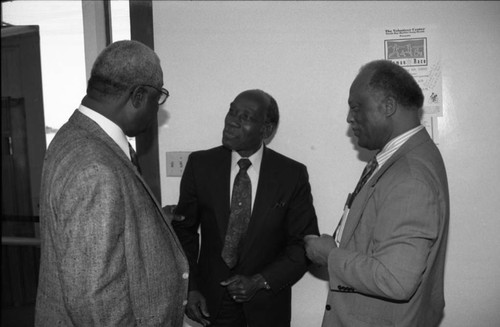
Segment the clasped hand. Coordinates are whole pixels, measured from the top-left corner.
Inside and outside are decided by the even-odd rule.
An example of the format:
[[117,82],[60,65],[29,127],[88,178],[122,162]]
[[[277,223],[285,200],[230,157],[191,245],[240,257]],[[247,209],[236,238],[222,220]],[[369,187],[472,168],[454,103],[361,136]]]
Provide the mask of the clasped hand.
[[211,324],[207,318],[210,317],[207,306],[206,301],[204,297],[200,292],[195,290],[196,291],[190,291],[188,295],[188,303],[186,307],[186,315],[191,319],[199,323],[204,326]]
[[263,288],[261,282],[262,276],[258,275],[251,277],[240,275],[235,275],[220,283],[222,286],[226,287],[227,291],[231,297],[234,301],[239,303],[246,302],[252,299],[256,292]]
[[[227,291],[233,300],[239,303],[246,302],[252,299],[255,294],[263,287],[263,277],[258,274],[257,275],[250,277],[239,275],[235,275],[220,283],[222,286],[226,287]],[[186,307],[186,315],[191,319],[205,326],[209,325],[210,323],[208,319],[210,317],[205,298],[199,291],[190,291],[188,297],[188,303]]]
[[335,241],[332,236],[325,234],[320,235],[322,236],[312,235],[306,235],[304,238],[306,254],[309,259],[314,263],[323,266],[327,265],[328,261],[328,257],[332,249],[336,247]]
[[163,210],[165,214],[170,221],[170,222],[175,221],[182,221],[186,218],[185,217],[181,215],[175,214],[175,211],[176,205],[167,205],[163,207]]

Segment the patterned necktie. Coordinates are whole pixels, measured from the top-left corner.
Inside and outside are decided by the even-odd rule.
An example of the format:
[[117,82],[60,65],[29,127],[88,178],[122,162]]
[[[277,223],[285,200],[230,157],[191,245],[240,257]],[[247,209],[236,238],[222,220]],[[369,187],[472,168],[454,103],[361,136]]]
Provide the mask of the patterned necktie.
[[231,210],[224,245],[221,256],[229,268],[233,268],[238,263],[238,249],[240,241],[245,234],[250,220],[251,212],[251,204],[252,200],[251,183],[247,170],[251,164],[250,160],[246,159],[240,159],[238,162],[240,169],[234,180],[233,190],[231,202]]
[[355,197],[356,197],[359,192],[369,179],[378,166],[378,163],[375,156],[366,165],[358,182],[353,193],[349,194],[344,211],[344,213],[334,233],[334,237],[337,244],[340,244],[340,239],[341,239],[347,217],[348,210],[350,209]]
[[131,161],[137,169],[140,174],[141,174],[141,171],[138,160],[138,157],[135,151],[129,142],[129,149]]

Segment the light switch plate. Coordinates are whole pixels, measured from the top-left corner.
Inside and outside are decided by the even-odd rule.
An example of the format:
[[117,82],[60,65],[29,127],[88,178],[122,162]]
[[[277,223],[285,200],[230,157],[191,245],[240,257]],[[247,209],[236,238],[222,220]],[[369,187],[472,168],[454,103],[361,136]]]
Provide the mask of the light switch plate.
[[182,151],[176,152],[166,152],[166,169],[167,177],[181,177],[183,173],[190,152]]

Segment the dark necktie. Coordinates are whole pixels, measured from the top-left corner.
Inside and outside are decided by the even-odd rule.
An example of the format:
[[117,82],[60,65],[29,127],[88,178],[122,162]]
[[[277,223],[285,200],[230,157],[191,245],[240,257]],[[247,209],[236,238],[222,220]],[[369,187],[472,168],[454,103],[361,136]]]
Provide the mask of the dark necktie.
[[247,173],[247,169],[251,164],[250,160],[246,159],[240,159],[238,162],[240,169],[234,180],[233,190],[232,194],[230,215],[223,249],[221,254],[223,259],[229,268],[233,268],[238,263],[238,250],[239,244],[247,229],[251,214],[251,206],[252,196],[250,179]]
[[141,172],[141,171],[138,160],[138,157],[135,151],[129,142],[129,149],[131,161],[135,166],[137,169],[140,174]]
[[376,157],[373,157],[367,164],[363,171],[359,181],[358,182],[355,188],[355,189],[351,195],[349,201],[349,207],[350,209],[352,203],[357,195],[361,189],[369,179],[377,167],[378,165],[378,161],[377,163]]
[[373,157],[367,164],[364,169],[360,178],[353,192],[349,194],[346,203],[342,217],[334,233],[334,237],[337,243],[340,243],[340,241],[347,217],[347,211],[346,210],[350,209],[355,197],[356,197],[359,192],[369,179],[373,173],[376,169],[378,165],[376,158],[377,157]]

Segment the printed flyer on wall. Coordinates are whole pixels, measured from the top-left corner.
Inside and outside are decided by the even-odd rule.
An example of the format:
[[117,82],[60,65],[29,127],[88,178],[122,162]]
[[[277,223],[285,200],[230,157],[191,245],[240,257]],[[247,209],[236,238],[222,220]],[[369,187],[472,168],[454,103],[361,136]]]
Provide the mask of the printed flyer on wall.
[[439,42],[435,27],[431,26],[410,26],[408,27],[390,27],[381,29],[373,30],[371,40],[373,52],[376,53],[376,57],[390,60],[406,69],[410,72],[422,89],[425,97],[424,101],[422,122],[426,127],[436,143],[438,134],[437,125],[437,117],[442,117],[443,113],[442,106],[442,77]]

